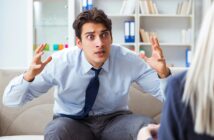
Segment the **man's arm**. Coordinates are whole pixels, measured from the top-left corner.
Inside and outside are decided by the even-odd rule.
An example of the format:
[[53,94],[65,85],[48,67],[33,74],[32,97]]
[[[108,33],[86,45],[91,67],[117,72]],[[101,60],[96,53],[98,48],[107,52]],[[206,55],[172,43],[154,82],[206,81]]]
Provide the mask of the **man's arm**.
[[50,62],[52,58],[51,57],[47,58],[47,60],[43,62],[41,60],[41,56],[42,56],[45,45],[42,45],[36,49],[35,54],[35,55],[29,69],[23,74],[13,79],[6,88],[4,92],[3,99],[3,104],[9,106],[18,106],[23,104],[31,100],[36,97],[37,97],[43,93],[47,92],[47,91],[52,85],[48,81],[49,76],[41,75],[36,78],[35,77],[41,73],[46,65]]

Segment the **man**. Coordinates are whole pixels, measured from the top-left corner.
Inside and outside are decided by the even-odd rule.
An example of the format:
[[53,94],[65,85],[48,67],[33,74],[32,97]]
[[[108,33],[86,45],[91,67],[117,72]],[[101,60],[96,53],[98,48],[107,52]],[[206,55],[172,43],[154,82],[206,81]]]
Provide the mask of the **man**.
[[158,77],[165,78],[171,73],[166,65],[163,55],[156,38],[151,38],[152,48],[152,57],[148,58],[144,55],[141,56],[155,71],[150,68],[145,62],[134,53],[123,47],[112,45],[112,26],[111,21],[102,10],[94,9],[80,13],[73,24],[76,35],[76,43],[78,47],[64,50],[57,53],[43,62],[41,62],[41,58],[45,45],[40,46],[36,51],[30,68],[22,75],[11,81],[5,91],[3,101],[5,105],[14,106],[21,105],[46,92],[53,86],[56,86],[54,109],[54,119],[48,125],[45,130],[45,140],[93,140],[97,139],[108,140],[129,140],[136,139],[139,129],[153,120],[146,117],[132,114],[128,109],[128,91],[131,83],[136,82],[146,92],[150,93],[163,102],[162,92],[160,88],[160,81]]

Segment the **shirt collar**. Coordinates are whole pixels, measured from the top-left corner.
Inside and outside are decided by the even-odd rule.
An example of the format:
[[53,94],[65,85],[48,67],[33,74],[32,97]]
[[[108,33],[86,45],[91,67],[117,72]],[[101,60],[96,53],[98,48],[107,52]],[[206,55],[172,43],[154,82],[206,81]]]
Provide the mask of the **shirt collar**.
[[[90,71],[93,66],[89,63],[85,56],[83,51],[81,51],[81,55],[82,63],[81,64],[83,69],[83,73],[85,74]],[[103,65],[102,68],[104,70],[107,72],[109,71],[109,65],[110,61],[108,60],[111,58],[108,58]]]
[[89,71],[90,71],[90,70],[93,66],[88,62],[85,56],[83,51],[81,51],[81,55],[82,63],[81,62],[82,66],[84,75],[85,74]]
[[110,60],[109,62],[110,57],[108,57],[104,64],[103,63],[102,69],[106,71],[107,72],[109,72],[109,68],[110,64],[109,66]]

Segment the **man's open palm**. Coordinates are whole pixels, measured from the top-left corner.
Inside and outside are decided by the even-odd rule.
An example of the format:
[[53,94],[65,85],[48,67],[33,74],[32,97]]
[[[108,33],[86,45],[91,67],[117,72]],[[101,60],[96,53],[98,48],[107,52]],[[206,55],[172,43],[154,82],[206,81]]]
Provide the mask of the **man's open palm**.
[[25,80],[30,81],[32,81],[35,77],[37,75],[42,72],[42,71],[47,64],[52,60],[52,57],[50,56],[43,62],[42,63],[41,58],[44,52],[43,51],[46,45],[47,44],[43,44],[35,50],[35,54],[34,55],[33,60],[28,70],[25,74],[24,76]]
[[140,54],[140,57],[144,59],[150,66],[152,68],[155,70],[156,70],[157,73],[161,75],[161,74],[165,73],[168,69],[166,65],[165,59],[161,48],[160,47],[158,40],[156,37],[151,37],[150,39],[152,52],[152,56],[150,57],[148,57],[143,53]]

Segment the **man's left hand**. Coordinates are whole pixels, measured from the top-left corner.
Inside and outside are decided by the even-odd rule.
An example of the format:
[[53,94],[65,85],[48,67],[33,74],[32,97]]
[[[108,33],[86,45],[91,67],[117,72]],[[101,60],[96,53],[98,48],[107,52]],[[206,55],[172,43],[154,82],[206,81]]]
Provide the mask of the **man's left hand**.
[[158,37],[153,36],[151,37],[150,38],[152,52],[152,56],[150,58],[148,57],[143,53],[140,54],[140,57],[144,59],[150,66],[152,68],[157,72],[160,78],[165,78],[170,75],[170,71],[168,67],[166,66],[166,62],[161,48],[160,47],[159,42],[157,38]]

